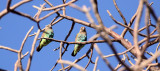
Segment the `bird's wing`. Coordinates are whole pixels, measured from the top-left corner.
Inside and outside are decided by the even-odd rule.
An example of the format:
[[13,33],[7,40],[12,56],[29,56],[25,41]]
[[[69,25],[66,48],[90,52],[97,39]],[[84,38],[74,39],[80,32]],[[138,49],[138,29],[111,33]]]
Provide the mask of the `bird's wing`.
[[49,38],[53,38],[54,34],[52,31],[51,34],[50,33]]
[[87,40],[87,36],[84,34],[78,34],[77,37],[76,41],[81,42],[82,42]]
[[79,33],[76,35],[75,41],[77,41],[77,40]]

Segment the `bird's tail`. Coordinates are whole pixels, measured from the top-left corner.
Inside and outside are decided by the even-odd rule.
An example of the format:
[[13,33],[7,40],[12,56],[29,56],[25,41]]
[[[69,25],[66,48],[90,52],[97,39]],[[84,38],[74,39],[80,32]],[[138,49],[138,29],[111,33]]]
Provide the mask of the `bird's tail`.
[[75,57],[77,53],[78,52],[74,52],[74,49],[71,55]]
[[36,49],[38,53],[42,48],[40,45],[39,45]]

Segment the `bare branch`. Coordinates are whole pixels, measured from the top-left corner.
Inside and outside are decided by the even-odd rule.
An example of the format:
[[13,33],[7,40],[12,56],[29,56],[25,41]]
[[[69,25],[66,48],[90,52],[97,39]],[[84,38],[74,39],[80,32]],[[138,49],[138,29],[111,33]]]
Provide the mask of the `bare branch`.
[[[122,65],[120,62],[115,68],[114,70],[117,71]],[[124,54],[123,57],[121,60],[123,62],[125,62],[126,58]]]
[[[69,42],[60,40],[56,40],[52,38],[40,38],[43,39],[49,39],[56,42],[61,42],[69,44],[84,44],[97,43],[103,43],[107,41],[104,40],[100,40],[90,41],[78,42]],[[114,40],[110,40],[114,42],[118,40],[116,40],[112,39]]]
[[67,6],[77,1],[78,0],[71,0],[70,2],[56,6],[55,7],[47,8],[43,9],[43,11],[53,10],[59,8]]
[[[18,65],[18,59],[15,63],[14,70],[15,71],[17,71]],[[25,54],[21,56],[21,60],[22,59],[30,53],[28,52],[25,53]]]
[[113,0],[113,2],[116,8],[123,20],[125,25],[127,25],[127,22],[125,18],[120,10],[117,5],[115,0]]
[[38,30],[35,37],[33,42],[32,47],[30,54],[30,57],[29,57],[27,66],[26,71],[29,71],[30,70],[31,62],[33,57],[35,45],[40,32],[40,30]]
[[[131,48],[121,53],[116,54],[118,55],[122,55],[128,52],[134,48],[135,47],[131,47]],[[115,56],[115,54],[111,54],[103,57],[105,57],[105,58],[113,56]]]
[[11,3],[12,0],[8,0],[7,5],[7,11],[10,11],[10,7]]
[[33,29],[34,26],[33,25],[26,35],[23,41],[22,42],[21,46],[18,53],[18,61],[20,70],[23,71],[23,69],[21,59],[22,59],[21,56],[24,44],[25,44],[25,42],[27,39],[30,33]]
[[16,14],[27,18],[35,22],[39,22],[38,21],[30,16],[30,15],[23,13],[13,10],[11,10],[11,12]]
[[[31,0],[23,0],[21,1],[9,8],[10,10],[14,10],[15,9],[21,5],[28,2],[33,1]],[[7,11],[7,9],[5,9],[1,12],[0,13],[0,19],[5,15],[10,12]]]
[[97,52],[104,61],[109,68],[113,71],[114,70],[112,66],[110,64],[107,59],[105,59],[99,48],[97,44],[94,44],[94,47]]
[[68,64],[82,71],[88,71],[86,70],[82,67],[72,62],[64,60],[59,60],[58,63],[61,63]]
[[160,56],[160,50],[156,52],[152,57],[145,61],[144,61],[141,63],[139,68],[144,68],[145,67],[154,60],[159,56]]
[[[60,60],[59,58],[60,62],[62,59],[62,49],[63,45],[62,47],[63,43],[62,41],[60,44],[60,50],[59,54],[60,58],[59,56]],[[62,70],[65,71],[64,68],[63,62],[62,64],[61,62]]]
[[[134,35],[133,33],[134,38],[133,36],[134,44],[135,48],[137,52],[137,56],[138,60],[136,63],[136,65],[140,65],[139,64],[141,60],[142,59],[140,49],[139,51],[138,38],[138,33],[139,23],[141,18],[143,6],[143,0],[141,0],[139,3],[140,5],[138,9],[138,13],[137,16],[134,27]],[[136,69],[135,68],[135,70],[136,70]]]
[[[107,12],[114,22],[126,28],[130,31],[134,31],[132,28],[121,23],[116,20],[109,11],[108,9]],[[142,34],[138,32],[138,34],[142,36],[147,37],[147,35]],[[132,35],[132,32],[131,33]]]
[[98,22],[98,23],[102,28],[102,30],[104,26],[100,16],[98,10],[98,5],[97,0],[90,0],[93,8],[94,14],[95,15]]
[[95,64],[93,70],[94,71],[96,71],[97,67],[97,65],[99,57],[96,57]]
[[18,53],[19,51],[8,47],[2,46],[0,46],[0,49],[3,49],[8,50],[13,52]]

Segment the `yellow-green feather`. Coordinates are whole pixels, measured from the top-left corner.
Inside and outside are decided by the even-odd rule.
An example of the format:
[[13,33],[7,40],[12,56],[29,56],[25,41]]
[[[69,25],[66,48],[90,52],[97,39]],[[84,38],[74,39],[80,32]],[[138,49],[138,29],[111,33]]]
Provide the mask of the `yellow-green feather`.
[[[54,34],[53,35],[53,30],[51,29],[45,29],[45,30],[42,35],[41,38],[53,38]],[[44,46],[48,45],[51,41],[52,40],[45,39],[41,39],[38,47],[37,48],[38,53]]]
[[[87,38],[86,33],[78,33],[76,36],[75,41],[78,42],[82,42],[86,41]],[[75,44],[74,49],[73,53],[72,51],[72,56],[76,56],[76,54],[85,46],[81,44]]]

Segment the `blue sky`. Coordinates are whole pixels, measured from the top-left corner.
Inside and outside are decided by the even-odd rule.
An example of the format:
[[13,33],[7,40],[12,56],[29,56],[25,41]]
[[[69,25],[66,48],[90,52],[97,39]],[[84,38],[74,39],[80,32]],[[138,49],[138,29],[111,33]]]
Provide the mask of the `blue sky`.
[[[35,32],[37,32],[38,28],[35,22],[32,21],[27,18],[26,18],[12,13],[8,13],[8,14],[1,18],[0,21],[0,27],[3,29],[0,29],[0,45],[12,48],[18,50],[19,50],[22,42],[26,34],[31,27],[34,26],[34,28],[31,33],[32,34]],[[51,69],[54,65],[59,57],[59,50],[55,51],[52,50],[60,46],[59,42],[53,42],[43,48],[40,52],[36,52],[34,53],[30,71],[47,71]],[[98,0],[99,10],[99,12],[104,24],[106,27],[110,27],[113,25],[117,25],[118,27],[119,28],[112,30],[119,34],[123,31],[124,28],[117,24],[113,22],[106,11],[107,10],[109,10],[116,20],[117,20],[123,23],[123,21],[116,9],[114,5],[112,0]],[[135,13],[139,3],[139,0],[124,0],[122,1],[118,0],[116,1],[117,3],[119,8],[123,14],[127,21],[127,23],[129,22],[131,18],[134,14]],[[12,71],[14,70],[14,65],[18,57],[17,54],[3,49],[0,49],[0,68]],[[54,34],[54,39],[60,40],[64,40],[65,37],[68,33],[71,26],[72,22],[69,20],[64,19],[52,27],[54,31],[55,35]],[[37,11],[38,10],[32,7],[33,5],[40,6],[40,4],[46,3],[43,0],[34,0],[21,6],[14,10],[19,11],[28,14],[33,17],[36,13]],[[78,58],[85,54],[90,47],[90,44],[88,44],[77,54],[76,58],[71,56],[71,52],[73,51],[74,45],[70,45],[68,49],[64,55],[63,55],[62,59],[66,60],[73,61]],[[70,7],[66,7],[66,15],[69,16],[89,22],[88,21],[86,17],[85,14]],[[33,35],[32,37],[28,37],[28,38],[24,46],[24,48],[22,52],[24,54],[28,51],[30,52],[32,45],[34,37]],[[75,40],[75,36],[79,31],[80,27],[85,26],[80,24],[76,23],[74,29],[71,34],[71,36],[66,40],[71,42]],[[98,44],[103,54],[106,55],[112,54],[112,52],[109,46],[104,43],[100,43]],[[151,0],[154,2],[152,6],[157,16],[160,16],[160,1],[156,0]],[[51,16],[40,22],[40,28],[44,28],[45,25],[49,24],[56,15],[56,14],[51,15]],[[98,62],[98,67],[96,68],[102,71],[107,70],[109,70],[108,68],[101,58],[100,58]],[[91,7],[90,1],[88,0],[80,0],[75,3],[75,4],[81,7],[84,5],[88,6],[86,7]],[[94,29],[87,27],[86,26],[88,40],[92,36],[97,33]],[[118,63],[114,56],[109,58],[106,58],[109,60],[113,67],[115,67]],[[114,44],[114,45],[118,52],[122,52],[126,49],[119,44],[115,43]],[[7,0],[1,0],[0,5],[0,12],[6,8],[6,6]],[[79,62],[77,63],[84,68],[88,61],[88,58],[85,58]],[[55,6],[62,4],[62,0],[48,0]],[[29,56],[28,54],[22,61],[23,67],[25,69],[26,69],[27,63]],[[144,21],[145,13],[144,15],[145,11],[144,9],[141,21],[140,26],[141,27],[145,25]],[[92,60],[95,61],[95,60],[98,55],[96,51],[94,49]],[[132,36],[130,35],[126,35],[125,38],[127,39],[131,42],[133,42],[133,38],[129,38]],[[92,8],[90,12],[95,22],[97,23],[96,19],[92,10]],[[94,64],[90,64],[87,70],[92,71]],[[11,6],[12,6],[21,0],[12,0]],[[47,12],[43,12],[40,16],[41,18],[51,11]],[[62,67],[59,63],[56,68],[54,70],[58,70]],[[156,51],[154,50],[149,50],[153,48],[150,47],[156,47],[156,45],[149,47],[148,50],[152,52]],[[36,43],[36,47],[37,47],[39,43],[39,39]],[[151,19],[153,24],[156,24],[154,20],[152,19]],[[46,4],[45,7],[49,7],[50,6]],[[71,71],[76,70],[74,67]],[[97,39],[101,41],[101,38]],[[42,33],[38,36],[40,37]],[[138,39],[142,39],[141,37]]]

